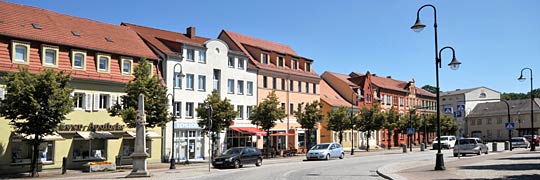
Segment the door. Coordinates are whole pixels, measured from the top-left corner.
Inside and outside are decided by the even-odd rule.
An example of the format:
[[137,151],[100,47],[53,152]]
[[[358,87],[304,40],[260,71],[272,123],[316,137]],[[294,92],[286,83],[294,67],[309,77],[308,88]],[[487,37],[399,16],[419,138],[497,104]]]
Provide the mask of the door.
[[189,139],[188,147],[189,155],[189,159],[195,159],[195,139]]

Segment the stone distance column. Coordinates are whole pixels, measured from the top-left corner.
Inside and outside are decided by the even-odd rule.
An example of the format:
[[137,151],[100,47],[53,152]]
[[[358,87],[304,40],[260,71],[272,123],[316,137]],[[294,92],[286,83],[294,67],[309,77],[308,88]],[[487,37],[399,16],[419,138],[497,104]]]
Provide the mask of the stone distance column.
[[147,169],[147,158],[149,156],[146,151],[146,138],[145,131],[146,133],[145,127],[146,117],[144,113],[144,95],[140,93],[138,100],[138,114],[136,131],[135,146],[134,152],[131,154],[133,166],[133,168],[130,174],[125,177],[129,178],[134,177],[151,177]]

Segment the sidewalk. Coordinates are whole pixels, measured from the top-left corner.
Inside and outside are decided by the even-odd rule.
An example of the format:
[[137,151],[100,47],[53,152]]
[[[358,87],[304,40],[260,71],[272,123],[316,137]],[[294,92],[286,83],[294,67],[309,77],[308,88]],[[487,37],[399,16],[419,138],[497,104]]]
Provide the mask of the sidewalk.
[[[107,179],[106,177],[115,177],[117,178],[122,177],[132,170],[130,166],[124,166],[114,171],[98,172],[84,173],[78,170],[68,170],[66,174],[62,175],[60,169],[46,169],[39,173],[39,179],[86,179],[90,178]],[[192,162],[188,165],[185,165],[180,162],[176,165],[176,169],[171,170],[169,169],[170,163],[148,163],[148,169],[151,174],[173,173],[178,174],[179,178],[188,178],[190,177],[208,173],[208,161],[202,162]],[[394,148],[392,149],[375,149],[368,152],[364,150],[355,150],[355,155],[350,155],[350,149],[345,150],[345,158],[379,155],[403,153],[401,148]],[[269,158],[263,160],[263,164],[275,164],[300,161],[305,160],[305,154],[296,154],[298,156]],[[7,178],[30,178],[27,173],[23,174],[19,174],[5,177],[0,176],[0,179]],[[420,152],[420,148],[413,148],[413,151]],[[212,172],[216,170],[212,168]]]
[[381,167],[377,171],[380,175],[388,179],[412,179],[416,180],[431,179],[521,179],[540,179],[540,163],[537,162],[540,160],[540,151],[531,152],[527,149],[516,149],[513,151],[508,151],[493,153],[491,151],[489,155],[460,157],[459,159],[445,154],[445,171],[434,171],[435,155],[431,161],[403,163],[395,163]]

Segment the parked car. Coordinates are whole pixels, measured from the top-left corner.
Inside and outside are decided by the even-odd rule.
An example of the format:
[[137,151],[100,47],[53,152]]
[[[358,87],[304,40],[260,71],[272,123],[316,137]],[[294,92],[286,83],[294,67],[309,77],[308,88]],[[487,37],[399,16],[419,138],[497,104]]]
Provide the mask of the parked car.
[[306,155],[307,160],[318,159],[323,159],[328,160],[331,158],[336,158],[343,159],[344,157],[344,151],[342,146],[338,143],[325,143],[321,144],[318,144],[314,146],[310,149]]
[[[540,140],[538,136],[536,135],[534,135],[534,142],[535,146],[539,146],[539,140]],[[523,137],[527,138],[528,141],[532,143],[533,141],[531,137],[533,136],[530,135],[524,135]]]
[[511,142],[512,144],[512,148],[530,148],[530,142],[524,137],[512,137]]
[[249,164],[254,164],[257,166],[261,166],[262,164],[262,155],[261,151],[253,147],[234,147],[225,151],[219,156],[215,158],[212,162],[212,165],[217,168],[223,167],[227,167],[240,168],[244,166],[242,165]]
[[[441,136],[441,148],[445,148],[447,149],[454,148],[456,141],[456,137],[454,136]],[[436,137],[433,142],[433,149],[436,149],[438,146],[438,138]]]
[[460,153],[461,155],[470,154],[475,154],[480,155],[481,153],[488,154],[489,149],[488,148],[480,138],[463,138],[458,140],[458,142],[454,148],[453,153],[454,157],[457,157]]

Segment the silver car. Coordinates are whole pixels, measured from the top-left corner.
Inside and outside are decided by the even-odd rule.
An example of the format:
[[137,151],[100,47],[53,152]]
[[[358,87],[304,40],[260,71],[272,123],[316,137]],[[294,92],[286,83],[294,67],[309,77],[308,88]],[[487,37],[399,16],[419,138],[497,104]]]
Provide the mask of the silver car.
[[481,153],[488,154],[489,149],[488,148],[480,138],[461,138],[463,139],[459,139],[454,148],[453,153],[454,157],[456,157],[461,154],[461,155],[470,154],[475,154],[480,155]]
[[528,140],[524,137],[512,137],[511,141],[512,145],[512,148],[530,148],[530,144]]
[[318,144],[314,146],[310,149],[306,155],[307,160],[318,159],[323,159],[328,160],[331,158],[336,158],[343,159],[344,157],[344,151],[342,146],[338,143],[321,143],[323,144]]

